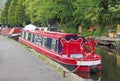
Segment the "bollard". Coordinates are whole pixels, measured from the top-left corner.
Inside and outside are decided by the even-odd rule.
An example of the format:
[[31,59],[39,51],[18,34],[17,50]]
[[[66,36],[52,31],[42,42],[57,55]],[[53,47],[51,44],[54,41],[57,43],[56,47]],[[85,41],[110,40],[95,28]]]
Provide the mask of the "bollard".
[[67,72],[63,71],[63,77],[67,77],[65,75],[67,74],[65,73]]

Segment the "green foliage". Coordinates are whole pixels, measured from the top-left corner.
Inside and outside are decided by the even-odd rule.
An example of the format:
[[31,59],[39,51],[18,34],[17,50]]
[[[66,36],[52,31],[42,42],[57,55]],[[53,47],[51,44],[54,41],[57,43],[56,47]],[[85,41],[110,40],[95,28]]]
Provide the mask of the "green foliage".
[[89,27],[93,24],[96,24],[97,22],[99,7],[98,9],[98,4],[99,4],[101,0],[95,0],[97,1],[89,0],[76,0],[75,4],[74,2],[74,7],[76,8],[74,12],[73,11],[74,18],[75,16],[75,21],[78,21],[80,25]]
[[5,8],[3,7],[1,12],[0,13],[0,24],[1,22],[4,26],[5,24]]
[[72,33],[78,33],[78,29],[74,27],[61,27],[61,30],[65,31],[63,32]]
[[[0,16],[0,23],[4,25],[8,25],[8,11],[11,0],[7,0],[7,1],[4,7],[2,8]],[[4,1],[3,0],[3,2],[4,2]]]
[[29,20],[28,16],[25,15],[25,5],[24,7],[23,2],[26,0],[18,0],[15,10],[15,17],[14,15],[15,21],[15,25],[18,26],[23,26],[21,25],[25,24],[29,22]]
[[[67,32],[71,33],[75,33],[78,32],[77,29],[78,26],[83,26],[85,30],[84,31],[83,33],[85,36],[90,35],[99,35],[104,34],[102,29],[109,29],[110,26],[114,27],[119,23],[120,23],[120,1],[118,0],[79,0],[33,0],[24,0],[26,1],[20,0],[7,0],[7,2],[5,6],[2,10],[0,19],[2,24],[7,24],[11,26],[21,26],[30,23],[30,22],[36,25],[43,26],[49,26],[47,25],[53,26],[57,24],[58,25],[64,30]],[[96,26],[95,25],[99,26],[99,28],[92,32],[87,32],[87,29],[92,26]]]
[[11,27],[16,25],[15,24],[15,22],[14,24],[15,20],[15,9],[17,5],[17,1],[19,0],[11,0],[8,12],[8,23]]
[[[34,0],[34,2],[31,0],[26,0],[24,3],[25,9],[25,13],[28,17],[29,15],[30,20],[32,23],[37,22],[38,22],[40,21],[36,19],[40,18],[36,16],[37,13],[36,12],[39,8],[39,7],[41,4],[40,5],[41,1],[39,0]],[[38,6],[38,7],[37,8],[37,6]]]
[[16,26],[23,26],[24,23],[24,25],[29,23],[30,21],[28,16],[26,15],[25,14],[25,5],[23,5],[23,2],[26,0],[7,0],[7,1],[4,7],[1,12],[1,16],[0,14],[1,18],[0,19],[2,25],[5,25],[13,27]]
[[11,0],[7,0],[6,4],[5,5],[5,23],[8,27],[8,11]]
[[106,35],[107,37],[108,31],[110,29],[106,28],[98,27],[97,28],[90,32],[85,28],[84,30],[83,28],[83,31],[82,35],[86,37],[87,36],[102,36]]
[[[27,5],[26,12],[26,14],[30,16],[31,20],[32,23],[39,22],[37,23],[42,23],[42,25],[46,25],[51,24],[51,25],[56,23],[59,22],[60,24],[64,24],[64,23],[66,24],[72,17],[72,8],[70,7],[72,7],[71,3],[75,0],[54,0],[56,1],[50,0],[34,0],[34,2],[32,2],[28,0],[26,0],[25,4]],[[53,21],[55,22],[51,22],[51,20]]]

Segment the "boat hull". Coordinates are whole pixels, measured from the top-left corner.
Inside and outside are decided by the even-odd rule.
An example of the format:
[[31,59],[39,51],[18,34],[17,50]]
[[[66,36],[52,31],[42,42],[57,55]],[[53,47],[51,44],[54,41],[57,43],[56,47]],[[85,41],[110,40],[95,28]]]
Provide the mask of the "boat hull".
[[60,62],[60,64],[72,72],[77,72],[82,73],[80,72],[85,73],[86,73],[93,72],[91,73],[101,72],[102,66],[101,64],[97,65],[87,66],[88,65],[84,66],[72,65],[61,64]]

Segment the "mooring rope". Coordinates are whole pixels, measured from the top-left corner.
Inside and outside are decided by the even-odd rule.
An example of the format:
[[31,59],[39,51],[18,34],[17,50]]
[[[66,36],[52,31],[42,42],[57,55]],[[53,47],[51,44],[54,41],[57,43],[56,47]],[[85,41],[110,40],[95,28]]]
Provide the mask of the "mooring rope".
[[[72,73],[76,72],[79,68],[80,67],[81,67],[79,64],[75,69],[70,72],[74,72]],[[81,59],[80,64],[83,60],[83,57],[82,60]]]

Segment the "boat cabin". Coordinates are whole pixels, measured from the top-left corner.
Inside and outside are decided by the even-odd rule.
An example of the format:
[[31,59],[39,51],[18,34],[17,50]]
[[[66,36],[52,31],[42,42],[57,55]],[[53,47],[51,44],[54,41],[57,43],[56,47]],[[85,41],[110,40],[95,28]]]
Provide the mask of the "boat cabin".
[[82,57],[81,52],[82,52],[80,47],[84,40],[84,38],[82,37],[80,37],[76,34],[61,33],[59,32],[51,32],[47,31],[35,30],[33,31],[26,30],[22,31],[22,33],[21,37],[24,39],[28,40],[28,41],[33,43],[48,50],[55,52],[63,56],[64,57],[80,58]]

